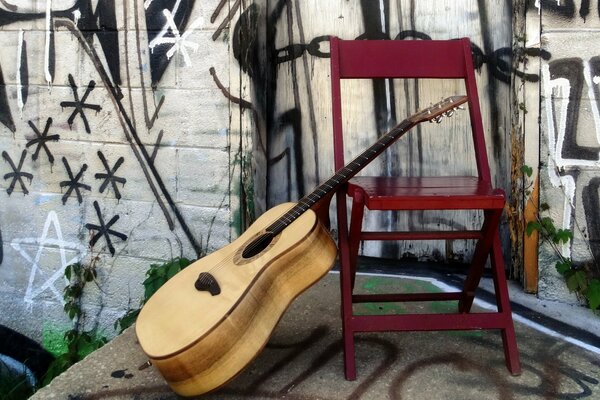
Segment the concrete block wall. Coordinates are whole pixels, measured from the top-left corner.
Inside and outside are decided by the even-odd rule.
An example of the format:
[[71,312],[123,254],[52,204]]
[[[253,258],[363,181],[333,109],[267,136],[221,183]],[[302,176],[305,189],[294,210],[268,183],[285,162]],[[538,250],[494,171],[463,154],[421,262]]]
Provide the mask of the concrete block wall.
[[[596,44],[600,39],[600,2],[575,1],[565,2],[543,1],[530,4],[530,12],[536,14],[531,18],[539,18],[541,27],[540,46],[549,55],[541,63],[541,84],[539,89],[540,109],[540,178],[541,202],[550,205],[549,214],[560,228],[572,230],[574,239],[559,247],[563,255],[572,259],[576,266],[598,270],[598,258],[600,254],[600,208],[599,204],[600,144],[600,49]],[[539,265],[540,270],[539,295],[543,299],[577,302],[575,296],[569,293],[561,276],[555,271],[556,251],[546,243],[541,243]]]
[[[108,337],[112,335],[112,323],[130,307],[136,307],[142,295],[144,275],[150,265],[181,256],[194,259],[227,243],[239,232],[240,177],[239,148],[230,144],[239,140],[238,127],[230,122],[230,103],[215,80],[230,91],[230,75],[240,75],[231,63],[228,25],[216,36],[221,22],[228,17],[230,3],[220,8],[220,1],[131,0],[119,1],[88,0],[38,1],[3,1],[0,7],[0,199],[0,323],[41,341],[44,332],[69,330],[70,324],[63,311],[64,266],[74,262],[95,263],[98,269],[97,285],[87,285],[85,297],[88,325],[99,325]],[[210,23],[212,13],[218,21]]]

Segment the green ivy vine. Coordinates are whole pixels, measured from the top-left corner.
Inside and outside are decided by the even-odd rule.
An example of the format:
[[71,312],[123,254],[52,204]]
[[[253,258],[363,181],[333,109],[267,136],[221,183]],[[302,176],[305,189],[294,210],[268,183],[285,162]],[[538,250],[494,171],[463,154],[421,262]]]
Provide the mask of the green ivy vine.
[[86,357],[89,354],[107,343],[107,339],[98,332],[97,328],[93,328],[89,330],[85,330],[83,326],[84,311],[82,309],[82,297],[87,284],[95,281],[97,277],[96,263],[99,258],[93,257],[89,265],[85,265],[81,263],[70,264],[65,268],[64,275],[68,282],[63,292],[63,298],[65,303],[63,308],[68,317],[72,320],[73,328],[65,332],[64,337],[66,344],[66,350],[61,354],[59,354],[51,364],[43,380],[42,385],[46,385],[53,379],[72,365]]
[[[559,245],[570,243],[568,242],[573,239],[573,231],[566,229],[558,229],[551,216],[542,216],[541,213],[546,213],[550,210],[550,206],[546,203],[541,203],[536,214],[536,219],[532,221],[527,221],[526,232],[529,237],[535,231],[539,232],[540,238],[549,243],[559,260],[555,263],[555,268],[564,278],[568,289],[576,294],[580,299],[584,299],[588,305],[592,310],[598,310],[600,306],[600,279],[593,277],[591,271],[587,271],[584,267],[576,266],[570,258],[564,256],[560,250]],[[524,165],[520,170],[530,179],[534,170],[530,166]]]

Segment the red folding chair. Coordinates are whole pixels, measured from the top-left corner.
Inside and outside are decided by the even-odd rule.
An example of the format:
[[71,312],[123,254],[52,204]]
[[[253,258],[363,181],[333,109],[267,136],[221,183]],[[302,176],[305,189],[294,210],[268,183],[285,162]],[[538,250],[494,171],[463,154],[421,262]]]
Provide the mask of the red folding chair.
[[[406,78],[415,79],[445,79],[462,80],[468,99],[468,108],[477,176],[382,177],[378,176],[358,176],[350,180],[337,194],[337,205],[345,374],[347,380],[356,379],[354,333],[359,332],[497,329],[501,331],[507,369],[514,375],[520,374],[521,370],[509,299],[498,227],[505,203],[504,191],[492,187],[471,52],[470,41],[466,38],[457,40],[403,41],[342,40],[331,38],[331,68],[335,169],[344,167],[344,138],[342,113],[341,80],[354,79]],[[353,294],[359,247],[362,240],[451,240],[455,239],[473,239],[477,241],[469,270],[461,291],[446,293],[429,293]],[[409,211],[432,210],[483,210],[484,221],[479,229],[456,231],[407,231],[383,232],[363,231],[362,224],[365,210],[398,210]],[[442,314],[354,315],[353,303],[436,301],[457,301],[457,312]],[[475,291],[479,284],[488,255],[490,259],[498,311],[490,312],[471,312]],[[350,222],[348,227],[347,195],[351,198]]]

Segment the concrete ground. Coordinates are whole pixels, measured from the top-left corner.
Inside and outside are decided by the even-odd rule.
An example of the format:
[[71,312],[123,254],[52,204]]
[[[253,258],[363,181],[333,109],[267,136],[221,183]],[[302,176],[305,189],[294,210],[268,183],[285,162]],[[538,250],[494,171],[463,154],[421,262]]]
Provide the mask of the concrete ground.
[[[500,336],[497,331],[395,333],[357,334],[357,353],[358,379],[352,382],[344,380],[341,341],[338,274],[331,273],[297,299],[284,316],[264,351],[236,378],[224,387],[202,399],[284,399],[298,400],[321,399],[503,399],[600,399],[600,355],[597,325],[598,316],[589,315],[587,330],[565,324],[555,314],[562,315],[567,320],[582,311],[575,308],[554,311],[551,319],[522,303],[531,302],[532,296],[523,295],[518,288],[511,297],[522,317],[517,317],[515,324],[523,371],[522,376],[514,377],[506,370]],[[67,371],[33,396],[33,400],[58,399],[81,400],[104,399],[178,399],[154,367],[138,369],[147,360],[136,340],[134,330],[130,329]],[[416,280],[411,278],[376,275],[358,276],[357,288],[365,292],[382,292],[390,289],[438,291],[447,284],[430,279]],[[434,304],[410,306],[429,312],[453,308],[453,303],[439,302]],[[386,311],[406,312],[405,306],[388,305]],[[379,312],[379,305],[361,311]],[[542,309],[550,306],[532,302]],[[479,302],[477,308],[486,308],[485,303]],[[576,345],[588,341],[587,348]]]

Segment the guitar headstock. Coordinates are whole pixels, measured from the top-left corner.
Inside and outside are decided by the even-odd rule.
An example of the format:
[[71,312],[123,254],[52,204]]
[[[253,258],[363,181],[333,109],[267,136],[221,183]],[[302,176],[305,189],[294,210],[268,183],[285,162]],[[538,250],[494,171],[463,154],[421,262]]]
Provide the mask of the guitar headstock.
[[449,97],[415,114],[408,119],[412,122],[416,124],[427,121],[440,123],[444,116],[449,117],[453,114],[456,109],[462,109],[461,105],[467,101],[468,97],[464,94],[459,96],[455,96]]

